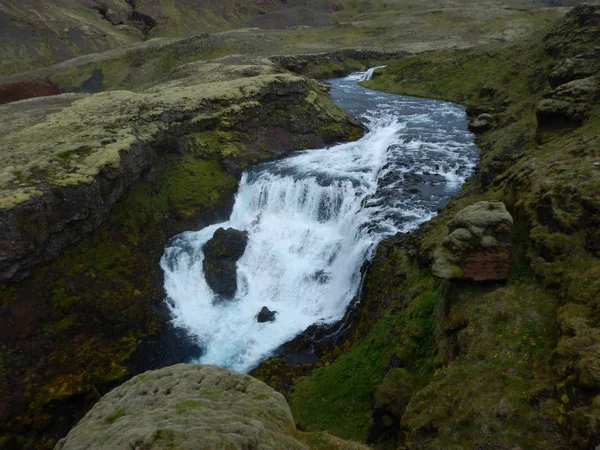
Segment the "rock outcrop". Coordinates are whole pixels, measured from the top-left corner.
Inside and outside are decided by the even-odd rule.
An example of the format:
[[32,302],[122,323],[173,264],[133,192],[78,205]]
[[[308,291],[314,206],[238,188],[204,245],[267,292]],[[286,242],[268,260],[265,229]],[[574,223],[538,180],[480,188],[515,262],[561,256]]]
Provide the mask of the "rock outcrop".
[[259,313],[257,315],[257,322],[260,323],[271,322],[275,321],[275,317],[277,313],[277,311],[272,311],[267,308],[268,307],[263,307]]
[[434,254],[435,260],[432,267],[433,272],[437,277],[448,280],[459,279],[479,281],[496,280],[506,280],[509,276],[510,248],[511,236],[510,232],[513,220],[503,203],[482,201],[474,204],[458,212],[449,225],[449,235],[444,238],[441,246]]
[[153,450],[175,448],[180,450],[249,449],[273,450],[277,449],[296,450],[308,450],[312,440],[317,440],[321,445],[328,444],[327,448],[354,450],[367,449],[362,445],[343,441],[323,434],[313,436],[301,434],[296,430],[291,411],[283,395],[252,377],[214,366],[180,364],[140,375],[130,380],[103,397],[69,434],[57,444],[56,450],[81,450],[88,449],[125,450],[138,449]]
[[220,228],[215,231],[213,236],[205,245],[203,249],[204,254],[203,269],[207,283],[214,292],[218,295],[227,298],[233,297],[237,291],[237,262],[243,255],[248,242],[248,233],[230,228],[226,229]]
[[[343,138],[352,129],[359,135],[362,131],[341,110],[333,105],[319,86],[300,77],[281,73],[271,65],[240,66],[221,64],[197,64],[187,68],[186,77],[152,87],[143,92],[117,91],[75,96],[71,94],[37,99],[1,106],[0,115],[11,118],[1,125],[0,142],[0,280],[21,279],[33,266],[56,257],[63,248],[79,240],[97,227],[113,206],[144,172],[149,170],[159,157],[171,154],[218,158],[230,173],[236,174],[250,162],[276,156],[287,150],[322,146],[326,142]],[[207,131],[215,131],[218,136],[209,136],[208,142],[202,141]],[[287,120],[285,110],[301,120]],[[220,68],[220,77],[215,81],[213,71]],[[191,213],[184,207],[183,214]]]
[[490,129],[495,123],[495,118],[492,114],[484,113],[471,120],[468,125],[470,130],[475,133],[481,133],[486,131]]

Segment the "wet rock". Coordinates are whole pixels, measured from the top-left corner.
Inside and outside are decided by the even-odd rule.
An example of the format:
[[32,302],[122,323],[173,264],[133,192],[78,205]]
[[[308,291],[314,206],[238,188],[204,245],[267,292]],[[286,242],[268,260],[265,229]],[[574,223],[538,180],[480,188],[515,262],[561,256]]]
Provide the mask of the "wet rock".
[[486,131],[492,128],[495,123],[495,118],[493,115],[486,113],[481,114],[471,121],[469,122],[468,126],[471,131],[477,133],[481,133]]
[[244,253],[248,240],[248,233],[230,228],[226,229],[220,228],[215,231],[213,236],[205,245],[203,249],[205,257],[203,263],[203,268],[206,280],[211,289],[217,294],[224,297],[233,297],[237,291],[237,262]]
[[277,313],[277,311],[272,311],[267,308],[268,307],[263,307],[257,316],[257,322],[260,323],[271,322],[275,321],[275,316]]
[[440,248],[434,253],[434,262],[432,268],[434,275],[443,279],[459,279],[479,281],[494,280],[506,280],[509,276],[509,269],[511,236],[510,232],[513,220],[503,203],[482,201],[474,204],[458,212],[453,220],[449,225],[449,235],[445,237]]

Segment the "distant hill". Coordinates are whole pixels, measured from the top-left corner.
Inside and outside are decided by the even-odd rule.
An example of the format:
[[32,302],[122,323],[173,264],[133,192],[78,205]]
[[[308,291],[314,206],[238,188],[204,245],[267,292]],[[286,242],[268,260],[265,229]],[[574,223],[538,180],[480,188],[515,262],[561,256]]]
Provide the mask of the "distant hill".
[[[580,0],[501,0],[453,0],[427,1],[415,0],[148,0],[0,0],[0,76],[33,70],[83,55],[131,45],[149,39],[161,37],[183,37],[218,32],[245,27],[256,27],[266,29],[287,29],[299,26],[357,28],[352,36],[371,40],[384,35],[380,43],[390,44],[390,29],[405,30],[408,23],[424,21],[431,22],[432,30],[454,32],[459,16],[441,22],[428,20],[427,14],[433,17],[441,12],[462,9],[478,9],[488,14],[490,10],[534,10],[550,6],[559,6],[558,2],[573,4]],[[315,38],[317,43],[323,38],[335,40],[340,31],[335,29]],[[344,32],[336,46],[350,45],[348,33]],[[409,19],[410,15],[424,13],[416,21]],[[425,33],[431,28],[419,26],[420,30]]]

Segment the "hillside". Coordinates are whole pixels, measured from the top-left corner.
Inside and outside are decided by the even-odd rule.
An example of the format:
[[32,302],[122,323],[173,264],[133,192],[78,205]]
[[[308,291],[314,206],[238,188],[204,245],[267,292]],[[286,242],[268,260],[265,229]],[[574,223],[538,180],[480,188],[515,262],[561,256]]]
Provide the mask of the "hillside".
[[[468,0],[433,2],[386,0],[369,1],[345,0],[308,0],[284,2],[280,0],[230,0],[217,2],[174,0],[60,0],[49,2],[38,0],[17,1],[3,0],[0,4],[0,77],[49,66],[80,56],[126,47],[157,38],[176,38],[217,33],[252,26],[241,35],[221,35],[218,54],[267,52],[302,53],[353,47],[381,50],[417,50],[453,46],[464,46],[493,41],[504,41],[518,38],[547,20],[553,20],[560,15],[560,7],[545,11],[546,5],[532,0],[487,0],[475,4]],[[214,52],[195,57],[201,60],[216,56]]]
[[[345,319],[357,321],[352,335],[343,345],[322,349],[322,361],[315,366],[288,366],[284,357],[265,362],[254,374],[289,394],[294,416],[304,431],[326,430],[347,439],[366,440],[377,448],[577,449],[594,448],[599,444],[599,301],[600,157],[597,132],[600,128],[598,42],[600,34],[600,6],[580,6],[544,32],[516,45],[436,52],[405,58],[391,64],[365,85],[393,92],[453,100],[469,105],[473,126],[484,132],[478,140],[483,152],[478,172],[441,214],[412,235],[400,235],[382,243],[366,274],[359,310]],[[440,245],[452,249],[460,235],[448,236],[467,207],[482,201],[503,202],[513,219],[508,282],[468,282],[461,267],[453,266],[447,275],[440,271]],[[481,250],[477,272],[485,269],[488,250]],[[295,375],[312,375],[289,382]]]

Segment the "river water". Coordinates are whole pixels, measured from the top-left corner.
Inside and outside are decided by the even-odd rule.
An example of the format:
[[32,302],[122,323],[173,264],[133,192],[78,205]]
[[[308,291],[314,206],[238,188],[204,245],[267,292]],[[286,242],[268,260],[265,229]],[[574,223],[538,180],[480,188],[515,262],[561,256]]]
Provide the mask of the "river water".
[[[436,214],[460,188],[477,163],[479,152],[468,129],[464,107],[447,102],[382,93],[361,87],[357,84],[371,73],[358,73],[342,79],[330,80],[332,100],[368,127],[368,133],[358,141],[316,150],[300,151],[287,158],[254,166],[243,174],[230,219],[198,231],[181,233],[169,242],[161,261],[167,298],[175,326],[184,328],[197,339],[204,351],[198,362],[217,365],[243,372],[249,371],[278,347],[314,323],[329,323],[340,319],[359,286],[361,264],[370,257],[378,242],[396,233],[410,231]],[[233,301],[217,301],[204,279],[202,267],[202,247],[219,226],[249,231],[249,242],[244,255],[238,262],[238,293]],[[264,305],[277,312],[275,322],[257,323],[256,315]]]

